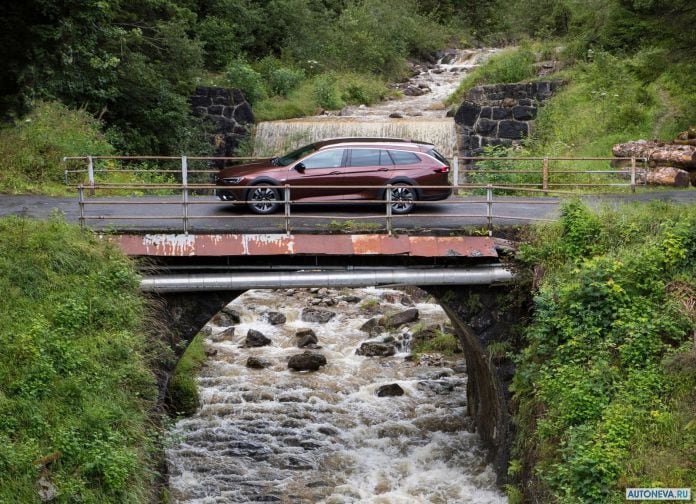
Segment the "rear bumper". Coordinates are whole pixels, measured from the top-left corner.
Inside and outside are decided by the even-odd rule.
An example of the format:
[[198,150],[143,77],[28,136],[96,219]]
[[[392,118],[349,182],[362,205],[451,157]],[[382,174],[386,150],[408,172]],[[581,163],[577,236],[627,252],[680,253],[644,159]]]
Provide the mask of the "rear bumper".
[[422,201],[435,201],[447,199],[451,196],[453,191],[452,188],[449,188],[445,190],[436,189],[438,190],[423,190],[421,194],[419,199]]

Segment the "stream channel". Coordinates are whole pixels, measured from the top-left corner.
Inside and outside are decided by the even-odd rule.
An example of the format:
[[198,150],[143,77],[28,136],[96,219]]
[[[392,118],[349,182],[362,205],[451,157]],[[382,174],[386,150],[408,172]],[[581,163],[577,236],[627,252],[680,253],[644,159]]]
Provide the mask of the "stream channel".
[[[200,406],[195,416],[178,421],[170,433],[171,442],[166,452],[172,501],[180,503],[224,503],[269,502],[292,503],[367,503],[396,504],[503,503],[507,500],[496,487],[494,470],[487,464],[477,435],[469,431],[470,421],[466,414],[466,377],[463,356],[450,360],[436,354],[423,354],[417,359],[410,357],[411,342],[425,329],[447,330],[450,321],[439,306],[424,295],[413,298],[397,290],[368,288],[340,291],[325,289],[274,291],[250,290],[233,301],[204,328],[207,362],[199,374]],[[328,363],[315,371],[288,370],[288,359],[305,351],[323,355]],[[393,327],[378,326],[369,333],[363,325],[369,320],[416,310],[418,319]],[[355,353],[366,342],[385,342],[396,350],[392,356],[368,356]],[[260,347],[249,346],[249,330],[260,331],[271,343]],[[310,328],[318,342],[303,349],[297,333]],[[385,384],[388,391],[401,390],[403,395],[383,396],[377,394]],[[250,358],[267,367],[255,370],[247,367]],[[331,318],[325,322],[308,308],[316,308]]]
[[[381,289],[332,290],[324,289],[284,291],[251,290],[238,297],[204,327],[207,360],[197,379],[201,400],[195,416],[179,420],[172,429],[166,454],[171,500],[177,503],[238,503],[257,502],[346,504],[351,503],[407,504],[504,503],[508,501],[495,484],[495,477],[466,413],[466,376],[463,356],[453,360],[427,354],[415,359],[411,357],[411,343],[424,328],[446,330],[450,322],[440,307],[423,295],[414,300],[400,291]],[[450,156],[456,142],[455,128],[442,103],[466,73],[496,50],[452,52],[435,65],[425,66],[408,82],[399,86],[407,96],[370,107],[347,107],[338,114],[258,124],[254,149],[257,154],[276,153],[319,139],[343,136],[378,136],[411,138],[432,142]],[[390,328],[378,326],[368,333],[363,326],[369,319],[403,312],[417,309],[418,319]],[[325,357],[327,362],[316,371],[295,371],[288,369],[288,359],[307,350]],[[368,356],[355,353],[367,340],[393,346],[394,356]],[[326,322],[302,314],[310,306],[335,314]],[[259,331],[271,341],[266,346],[249,346],[249,330]],[[298,331],[312,329],[318,342],[302,349]],[[403,395],[383,396],[382,385],[389,391]],[[255,359],[257,368],[246,367],[250,358]]]

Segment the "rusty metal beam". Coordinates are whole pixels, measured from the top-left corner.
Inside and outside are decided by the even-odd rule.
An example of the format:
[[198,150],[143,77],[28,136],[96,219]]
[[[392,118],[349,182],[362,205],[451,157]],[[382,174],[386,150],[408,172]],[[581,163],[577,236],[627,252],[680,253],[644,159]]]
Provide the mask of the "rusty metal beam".
[[335,256],[397,255],[416,257],[461,257],[498,258],[493,238],[479,237],[400,236],[373,234],[351,235],[323,235],[247,234],[146,234],[144,235],[116,235],[104,237],[131,256],[191,257],[308,255]]

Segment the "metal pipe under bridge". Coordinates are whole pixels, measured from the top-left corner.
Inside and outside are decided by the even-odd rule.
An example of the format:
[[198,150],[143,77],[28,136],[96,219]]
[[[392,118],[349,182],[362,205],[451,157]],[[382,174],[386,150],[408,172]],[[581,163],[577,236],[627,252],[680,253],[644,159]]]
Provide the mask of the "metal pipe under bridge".
[[499,250],[507,245],[489,237],[455,236],[336,235],[271,235],[237,234],[208,235],[132,234],[128,235],[104,235],[103,239],[110,241],[131,257],[146,258],[141,268],[144,275],[140,288],[149,292],[184,292],[282,288],[453,285],[489,285],[510,282],[515,274],[500,263]]

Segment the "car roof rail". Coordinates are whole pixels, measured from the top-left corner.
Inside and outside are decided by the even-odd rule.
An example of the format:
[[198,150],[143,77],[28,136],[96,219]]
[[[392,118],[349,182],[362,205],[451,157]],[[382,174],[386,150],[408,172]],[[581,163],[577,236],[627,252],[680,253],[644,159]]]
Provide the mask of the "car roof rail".
[[434,145],[430,142],[427,142],[410,139],[387,137],[340,137],[336,138],[333,138],[321,140],[313,143],[318,148],[328,145],[343,143],[357,143],[370,142],[393,143],[409,143],[423,145]]

